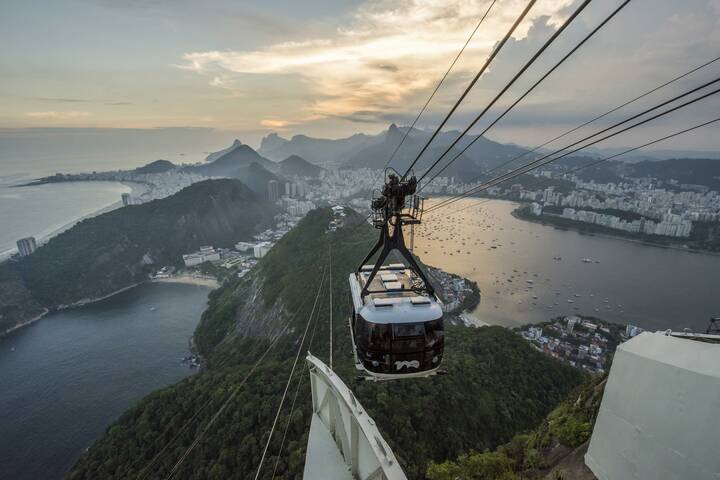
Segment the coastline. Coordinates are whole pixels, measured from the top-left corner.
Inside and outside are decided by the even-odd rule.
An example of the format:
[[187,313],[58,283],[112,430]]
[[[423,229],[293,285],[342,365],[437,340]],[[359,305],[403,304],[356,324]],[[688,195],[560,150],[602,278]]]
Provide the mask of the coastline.
[[14,331],[27,326],[40,320],[46,316],[50,311],[46,308],[44,308],[44,311],[40,314],[30,319],[23,322],[17,324],[7,329],[0,333],[0,339],[4,336],[13,332]]
[[630,237],[622,235],[615,235],[605,232],[591,232],[576,228],[559,226],[550,221],[545,221],[541,218],[534,219],[519,215],[517,212],[520,207],[518,207],[510,213],[515,218],[519,220],[551,227],[556,229],[575,232],[582,235],[593,236],[604,238],[621,240],[641,245],[680,251],[694,254],[698,254],[714,256],[720,256],[720,252],[716,252],[687,247],[675,244],[663,244],[645,240]]
[[212,289],[219,288],[220,284],[216,278],[207,276],[198,276],[187,274],[182,274],[164,278],[154,278],[149,281],[153,283],[175,283],[200,286],[208,287]]
[[149,279],[124,287],[102,296],[93,298],[83,299],[68,305],[63,305],[51,310],[45,307],[42,313],[0,332],[0,338],[19,329],[34,323],[42,319],[50,313],[72,309],[96,303],[110,298],[123,292],[147,283],[170,283],[192,285],[206,287],[213,290],[221,286],[216,279],[208,277],[197,277],[190,275],[179,275],[174,277],[155,279]]
[[[38,247],[46,243],[56,236],[68,230],[81,221],[109,212],[122,207],[122,201],[118,200],[97,210],[69,221],[61,226],[45,234],[35,236]],[[134,197],[139,196],[147,191],[146,187],[140,183],[124,181],[120,182],[112,181],[130,188],[130,195]],[[13,247],[0,253],[0,262],[5,261],[18,251],[16,247]],[[15,186],[20,189],[23,186]],[[69,183],[78,183],[76,182],[66,182]]]

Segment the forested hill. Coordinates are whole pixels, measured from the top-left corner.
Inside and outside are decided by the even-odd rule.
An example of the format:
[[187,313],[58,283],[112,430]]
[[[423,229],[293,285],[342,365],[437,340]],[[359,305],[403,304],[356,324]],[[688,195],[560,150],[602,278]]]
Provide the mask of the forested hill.
[[196,250],[201,245],[228,247],[241,240],[250,240],[253,234],[264,230],[272,221],[277,208],[236,180],[209,180],[194,184],[169,197],[140,205],[124,207],[80,222],[69,230],[55,237],[31,255],[21,260],[0,263],[0,332],[35,315],[44,308],[50,309],[87,299],[101,297],[145,279],[150,272],[164,265],[182,264],[182,254]]
[[[319,284],[325,279],[303,353],[309,350],[327,361],[330,330],[334,338],[334,369],[351,387],[378,424],[411,479],[423,478],[429,462],[453,459],[465,451],[497,447],[519,433],[534,428],[570,390],[582,381],[581,373],[540,354],[514,333],[499,327],[480,328],[450,327],[447,333],[445,365],[449,375],[384,383],[358,382],[352,361],[348,327],[347,276],[361,259],[376,233],[350,210],[344,226],[332,233],[327,230],[333,215],[328,208],[310,212],[247,276],[227,282],[211,294],[209,307],[196,331],[196,342],[205,359],[206,370],[173,386],[153,393],[122,416],[76,464],[66,478],[77,479],[166,478],[176,465],[174,479],[246,479],[254,476],[303,331],[309,320]],[[301,479],[311,411],[310,387],[306,373],[299,365],[289,392],[299,391],[293,415],[289,416],[289,398],[279,419],[260,478],[270,479],[277,462],[276,478]],[[274,335],[280,335],[278,343],[242,383]],[[329,289],[333,289],[333,327],[329,327]],[[289,422],[287,440],[281,451],[281,438]],[[192,443],[196,445],[179,465],[178,461]],[[332,247],[332,284],[327,269]],[[209,421],[224,404],[225,408],[209,426]]]

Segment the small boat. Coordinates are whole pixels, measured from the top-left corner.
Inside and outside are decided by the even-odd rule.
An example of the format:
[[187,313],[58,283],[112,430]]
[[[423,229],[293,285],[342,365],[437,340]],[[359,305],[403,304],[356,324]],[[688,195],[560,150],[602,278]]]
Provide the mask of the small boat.
[[150,311],[156,311],[156,307],[152,306],[151,308],[150,306]]

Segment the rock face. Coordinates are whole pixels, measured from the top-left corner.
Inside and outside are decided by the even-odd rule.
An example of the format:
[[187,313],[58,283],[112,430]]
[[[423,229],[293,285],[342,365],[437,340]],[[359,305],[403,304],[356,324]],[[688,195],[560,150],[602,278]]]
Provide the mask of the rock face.
[[17,261],[0,264],[0,300],[0,332],[28,320],[45,308],[52,309],[84,300],[101,297],[145,279],[148,273],[163,265],[182,264],[182,254],[194,251],[202,245],[230,247],[237,241],[250,239],[254,233],[268,227],[277,209],[238,180],[223,179],[199,182],[167,198],[112,211],[84,221],[54,238],[31,255]]

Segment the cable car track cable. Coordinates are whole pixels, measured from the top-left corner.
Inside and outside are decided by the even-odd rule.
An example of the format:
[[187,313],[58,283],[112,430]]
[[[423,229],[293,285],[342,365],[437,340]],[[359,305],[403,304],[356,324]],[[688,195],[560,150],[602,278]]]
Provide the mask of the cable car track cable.
[[400,179],[404,180],[441,130],[486,70],[490,64],[500,51],[536,2],[538,0],[530,0],[524,9],[500,42],[493,50],[481,68],[448,113],[417,155],[411,163]]
[[[503,168],[553,142],[570,134],[631,104],[661,89],[706,67],[719,60],[720,56],[713,59],[678,76],[637,96],[632,99],[585,122],[519,155],[477,176],[467,183],[472,183],[498,170]],[[441,170],[423,185],[419,190],[420,191],[437,177],[443,171]]]
[[[461,194],[453,197],[439,204],[428,209],[427,213],[437,210],[479,191],[485,190],[495,185],[515,178],[518,176],[565,157],[596,144],[642,125],[711,96],[720,92],[719,88],[664,111],[646,119],[600,138],[589,143],[567,152],[556,158],[548,158],[571,147],[569,146],[546,155],[525,165],[505,174],[498,176],[483,184],[472,188]],[[598,135],[598,132],[572,144],[575,145]],[[676,99],[693,92],[692,91],[675,98]],[[720,78],[710,83],[720,82]],[[655,106],[650,110],[655,110]]]
[[[517,99],[501,114],[456,155],[418,190],[422,191],[425,185],[430,183],[470,148],[478,140],[503,118],[549,76],[622,10],[632,0],[626,0],[621,4],[597,26],[592,30],[574,47]],[[425,177],[452,149],[472,128],[507,90],[537,58],[559,35],[589,2],[582,4],[530,60],[500,92],[460,135],[423,174],[417,181],[422,181]]]
[[274,431],[292,379],[309,328],[313,317],[322,286],[324,284],[327,268],[325,268],[320,282],[311,313],[300,341],[290,373],[279,405],[269,433],[268,438],[261,457],[254,479],[257,480],[259,477]]
[[404,134],[401,140],[395,148],[391,155],[384,165],[383,170],[389,166],[400,148],[407,138],[409,134],[413,129],[422,115],[424,113],[437,92],[444,82],[452,69],[455,65],[467,47],[482,24],[497,0],[492,0],[492,1],[483,15],[448,68],[419,112],[410,126]]
[[[599,164],[649,146],[701,128],[715,123],[720,122],[720,117],[719,117],[673,133],[621,152],[601,159],[596,160],[588,164],[579,166],[569,170],[564,174],[570,174],[595,166]],[[453,215],[467,209],[478,206],[494,199],[491,198],[485,198],[450,214]]]

